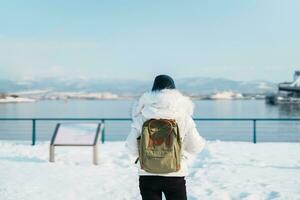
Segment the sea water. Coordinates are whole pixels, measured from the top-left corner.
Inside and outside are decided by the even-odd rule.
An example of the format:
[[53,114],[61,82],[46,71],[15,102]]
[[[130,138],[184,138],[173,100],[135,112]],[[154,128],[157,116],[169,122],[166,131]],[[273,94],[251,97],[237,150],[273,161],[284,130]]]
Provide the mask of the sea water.
[[[0,118],[130,118],[131,108],[134,100],[70,100],[66,101],[60,100],[44,100],[33,103],[10,103],[0,104]],[[268,105],[262,100],[194,100],[195,105],[194,118],[294,118],[300,116],[300,106],[296,105],[284,105],[276,106]],[[253,138],[253,121],[196,121],[197,127],[200,134],[207,139],[212,140],[251,141]],[[300,142],[300,121],[257,121],[257,141],[277,141]],[[32,121],[0,121],[0,139],[11,139],[30,140],[32,132]],[[130,121],[107,121],[105,124],[105,140],[124,140],[130,131]],[[49,140],[53,133],[56,123],[62,121],[36,121],[36,130],[37,140]]]

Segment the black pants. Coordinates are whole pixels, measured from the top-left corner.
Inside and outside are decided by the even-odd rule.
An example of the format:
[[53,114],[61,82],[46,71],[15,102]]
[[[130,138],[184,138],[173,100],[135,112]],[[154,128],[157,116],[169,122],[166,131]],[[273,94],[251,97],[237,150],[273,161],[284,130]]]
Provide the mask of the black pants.
[[173,177],[153,176],[140,176],[139,178],[139,182],[140,192],[143,200],[161,200],[162,198],[162,194],[163,192],[167,200],[187,200],[186,191],[186,184],[185,186],[186,181],[185,181],[184,177]]

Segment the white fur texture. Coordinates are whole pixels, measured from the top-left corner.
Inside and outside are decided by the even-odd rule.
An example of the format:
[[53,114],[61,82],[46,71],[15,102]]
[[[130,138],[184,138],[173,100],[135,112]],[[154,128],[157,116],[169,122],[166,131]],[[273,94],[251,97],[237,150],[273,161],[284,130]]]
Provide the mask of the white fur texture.
[[[126,146],[131,154],[137,157],[138,155],[137,141],[136,138],[141,134],[141,130],[143,123],[147,120],[152,118],[157,119],[174,119],[178,122],[179,130],[183,142],[182,161],[182,166],[180,171],[172,173],[166,174],[159,174],[165,176],[187,176],[187,171],[186,160],[188,154],[195,154],[199,152],[203,149],[205,143],[203,139],[199,134],[196,128],[196,126],[192,118],[194,106],[193,102],[187,97],[181,94],[178,90],[170,89],[165,89],[158,92],[146,92],[134,103],[132,111],[132,118],[131,131],[126,141]],[[139,168],[139,175],[158,175],[156,174],[150,174]]]

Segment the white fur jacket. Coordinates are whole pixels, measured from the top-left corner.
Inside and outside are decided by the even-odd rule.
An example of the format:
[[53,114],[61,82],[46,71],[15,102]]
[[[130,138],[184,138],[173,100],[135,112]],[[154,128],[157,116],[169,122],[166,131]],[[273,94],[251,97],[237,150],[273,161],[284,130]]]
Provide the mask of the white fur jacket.
[[[134,103],[132,111],[132,118],[131,131],[129,135],[126,140],[125,144],[127,148],[132,156],[138,157],[137,137],[140,136],[143,123],[147,120],[152,118],[159,119],[175,119],[177,122],[179,127],[179,131],[182,138],[182,154],[181,169],[177,172],[166,174],[159,174],[162,176],[186,176],[188,172],[187,171],[187,165],[186,161],[189,154],[196,154],[202,150],[206,141],[199,135],[192,117],[194,106],[192,101],[187,97],[181,94],[178,90],[172,89],[166,89],[156,92],[146,92]],[[158,175],[146,172],[139,167],[139,175]]]

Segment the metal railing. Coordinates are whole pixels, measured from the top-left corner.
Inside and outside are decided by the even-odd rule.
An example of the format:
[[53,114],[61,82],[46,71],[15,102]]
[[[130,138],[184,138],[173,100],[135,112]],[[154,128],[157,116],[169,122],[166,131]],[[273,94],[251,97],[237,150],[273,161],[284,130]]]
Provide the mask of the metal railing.
[[[32,126],[32,132],[31,137],[32,145],[36,145],[37,132],[36,127],[39,122],[46,121],[95,121],[103,123],[104,127],[101,134],[101,139],[102,143],[104,143],[106,139],[105,123],[108,121],[131,121],[131,118],[0,118],[0,121],[27,121],[31,122]],[[218,121],[219,122],[229,122],[227,121],[236,122],[251,122],[252,124],[252,141],[253,143],[257,143],[257,124],[258,122],[269,121],[277,121],[275,122],[290,121],[299,122],[300,125],[300,118],[195,118],[193,119],[197,122],[206,121],[214,122]]]

